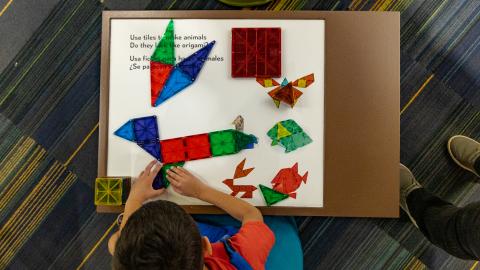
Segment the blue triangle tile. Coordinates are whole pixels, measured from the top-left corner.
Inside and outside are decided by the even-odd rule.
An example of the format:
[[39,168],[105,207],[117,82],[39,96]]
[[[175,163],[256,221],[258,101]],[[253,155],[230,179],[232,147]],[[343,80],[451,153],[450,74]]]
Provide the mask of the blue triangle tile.
[[133,122],[134,121],[130,120],[127,122],[114,132],[115,135],[130,141],[136,141],[135,136]]
[[136,141],[139,142],[158,140],[159,138],[156,116],[149,116],[147,117],[137,118],[133,119],[133,123]]
[[179,92],[188,86],[193,83],[192,78],[187,74],[183,72],[177,67],[172,71],[160,95],[157,99],[155,106],[159,105]]
[[187,74],[194,80],[196,79],[206,60],[209,54],[215,43],[215,41],[212,41],[204,47],[194,53],[183,60],[179,63],[178,62],[177,67],[181,69],[183,72]]
[[288,80],[285,78],[284,78],[281,84],[281,86],[286,86],[288,84]]
[[153,140],[148,142],[142,143],[138,143],[138,145],[142,148],[148,153],[157,159],[157,160],[162,161],[161,155],[160,152],[160,144],[158,140]]

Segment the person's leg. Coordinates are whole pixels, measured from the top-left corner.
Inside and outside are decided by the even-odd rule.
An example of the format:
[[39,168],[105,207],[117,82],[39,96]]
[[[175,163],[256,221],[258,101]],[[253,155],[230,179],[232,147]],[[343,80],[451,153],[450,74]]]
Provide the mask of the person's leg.
[[477,158],[474,164],[474,167],[473,167],[476,172],[480,172],[480,158]]
[[424,235],[434,244],[442,248],[449,253],[460,258],[467,259],[476,260],[480,259],[480,202],[473,203],[463,207],[457,207],[431,194],[423,188],[412,190],[407,199],[407,204],[411,215]]
[[460,258],[476,260],[480,258],[480,230],[478,229],[480,225],[480,203],[476,203],[470,204],[464,207],[457,207],[427,192],[416,180],[408,168],[401,165],[400,170],[401,192],[401,206],[409,216],[413,222],[432,243],[442,248],[449,253]]

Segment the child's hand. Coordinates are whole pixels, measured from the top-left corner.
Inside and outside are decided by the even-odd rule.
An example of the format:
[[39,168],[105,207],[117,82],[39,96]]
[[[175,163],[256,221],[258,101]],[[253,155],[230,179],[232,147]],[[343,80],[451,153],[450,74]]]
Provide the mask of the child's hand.
[[148,164],[144,171],[142,171],[136,180],[131,189],[130,194],[128,199],[138,201],[136,202],[142,203],[149,199],[153,198],[158,196],[164,192],[164,188],[157,190],[153,189],[152,184],[154,179],[159,172],[163,165],[155,160]]
[[206,185],[184,168],[180,167],[173,167],[167,171],[167,179],[171,182],[172,186],[176,192],[182,195],[192,197],[198,198],[203,191],[209,187]]

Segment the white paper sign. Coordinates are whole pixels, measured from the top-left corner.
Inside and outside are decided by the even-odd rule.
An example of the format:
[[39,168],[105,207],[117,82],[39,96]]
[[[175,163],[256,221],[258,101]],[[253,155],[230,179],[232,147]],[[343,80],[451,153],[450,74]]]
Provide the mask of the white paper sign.
[[[299,175],[309,171],[307,183],[298,187],[296,199],[287,198],[274,206],[323,207],[324,143],[324,20],[232,20],[184,19],[174,20],[176,40],[176,56],[184,58],[197,50],[202,45],[215,39],[216,43],[209,55],[213,60],[206,62],[195,82],[178,94],[157,107],[150,107],[150,77],[148,57],[153,53],[155,44],[164,32],[169,20],[163,19],[115,19],[111,21],[110,65],[109,127],[108,141],[108,175],[137,176],[153,158],[136,144],[113,135],[114,131],[132,118],[156,115],[158,120],[160,139],[166,139],[234,128],[231,124],[238,114],[245,118],[245,133],[257,135],[259,142],[254,149],[244,150],[237,154],[187,162],[185,166],[213,187],[228,193],[230,189],[221,182],[227,178],[232,178],[237,164],[246,157],[245,168],[256,167],[247,177],[235,180],[236,184],[257,186],[261,184],[271,187],[271,181],[280,169],[299,163]],[[231,27],[281,27],[282,39],[282,75],[291,81],[311,73],[315,74],[315,81],[309,88],[301,89],[304,93],[293,109],[283,103],[278,110],[267,93],[271,88],[264,88],[253,78],[231,78]],[[280,145],[271,146],[271,141],[266,133],[276,122],[293,118],[314,141],[310,144],[287,154]],[[206,204],[195,199],[179,196],[170,187],[162,198],[181,204]],[[258,188],[253,198],[246,200],[257,206],[266,205]],[[284,77],[276,79],[281,82]]]

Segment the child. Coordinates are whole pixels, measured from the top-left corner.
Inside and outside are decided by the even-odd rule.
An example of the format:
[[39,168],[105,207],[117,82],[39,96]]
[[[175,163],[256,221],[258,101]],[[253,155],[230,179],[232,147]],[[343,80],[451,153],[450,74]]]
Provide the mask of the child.
[[209,239],[201,236],[194,220],[179,206],[171,202],[161,200],[145,203],[148,200],[154,198],[163,193],[165,189],[153,190],[152,183],[154,178],[160,170],[162,165],[153,160],[140,175],[133,185],[126,203],[123,218],[118,232],[114,233],[110,239],[108,245],[109,250],[113,257],[113,269],[165,269],[198,270],[207,269],[211,270],[222,269],[264,269],[268,255],[274,244],[274,234],[263,221],[262,215],[258,209],[246,202],[216,190],[206,185],[184,168],[174,167],[167,172],[167,178],[171,183],[172,188],[179,194],[199,199],[215,205],[243,223],[237,234],[216,243],[210,243]]

